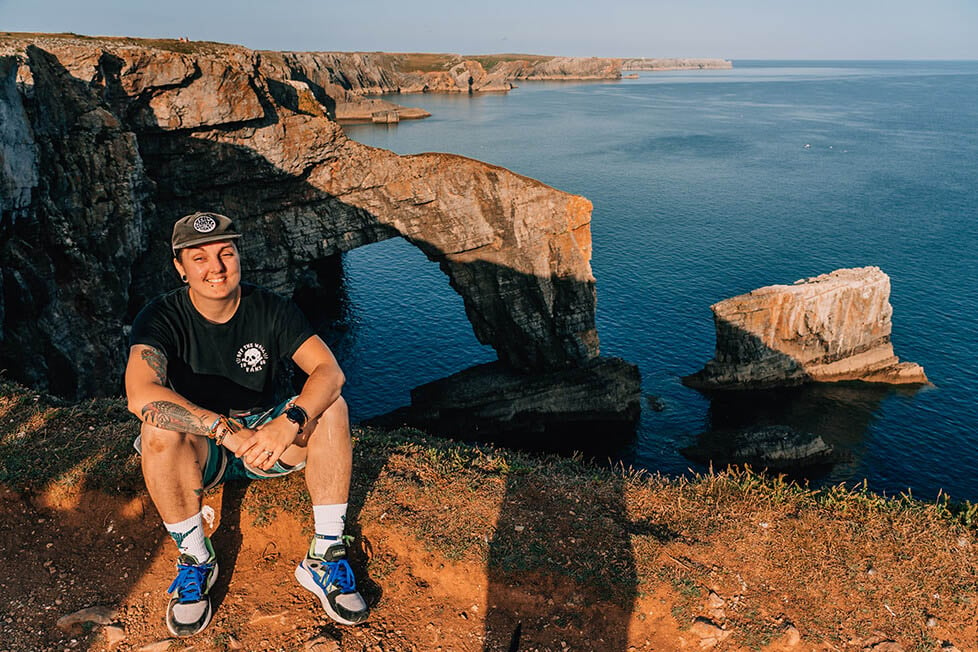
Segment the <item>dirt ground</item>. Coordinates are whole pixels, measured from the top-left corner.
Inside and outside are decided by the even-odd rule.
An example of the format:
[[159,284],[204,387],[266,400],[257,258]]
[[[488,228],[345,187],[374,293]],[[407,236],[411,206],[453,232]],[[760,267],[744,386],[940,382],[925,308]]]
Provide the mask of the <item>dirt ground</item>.
[[[146,496],[126,498],[98,492],[56,493],[32,498],[2,489],[0,551],[7,562],[0,583],[7,602],[1,613],[4,650],[292,650],[388,652],[398,651],[569,650],[764,650],[768,652],[816,650],[978,650],[978,634],[974,623],[946,622],[926,609],[919,613],[921,629],[930,629],[932,646],[913,642],[919,637],[894,635],[884,629],[856,632],[843,626],[835,637],[809,639],[803,619],[789,619],[779,600],[751,599],[743,576],[732,573],[743,587],[729,586],[727,569],[745,564],[740,550],[712,551],[710,566],[682,552],[689,544],[674,540],[675,549],[656,557],[685,579],[657,582],[652,590],[637,592],[626,610],[614,595],[601,602],[585,583],[549,574],[492,572],[470,559],[454,559],[397,527],[397,501],[365,506],[354,559],[363,592],[374,607],[369,622],[357,627],[336,626],[324,616],[316,600],[295,582],[292,572],[306,549],[309,525],[282,511],[260,526],[262,508],[249,507],[248,489],[232,485],[206,497],[218,516],[211,534],[222,569],[213,593],[217,613],[206,631],[191,639],[173,640],[164,626],[165,590],[174,575],[174,553]],[[89,607],[108,608],[101,618],[62,629],[57,620]],[[865,608],[839,586],[825,611]],[[692,569],[717,579],[712,590],[689,578],[680,574]],[[486,521],[494,521],[499,505],[490,501],[474,507]],[[437,506],[414,495],[401,497],[415,509],[435,510]],[[587,548],[603,545],[584,534],[578,545]],[[451,510],[439,517],[452,522]],[[897,603],[887,610],[907,608]]]
[[[205,502],[215,508],[218,516],[212,536],[222,569],[213,594],[217,612],[206,632],[186,640],[173,640],[162,622],[168,597],[163,593],[175,575],[172,543],[164,536],[151,503],[144,497],[122,499],[99,493],[34,501],[4,489],[0,517],[3,521],[2,552],[7,561],[0,586],[8,603],[3,609],[3,650],[257,650],[472,651],[486,649],[487,571],[463,562],[454,562],[414,540],[384,528],[382,522],[362,528],[356,561],[363,591],[374,606],[369,623],[356,627],[335,626],[322,612],[317,601],[295,582],[292,573],[309,543],[303,526],[288,514],[279,514],[273,523],[259,528],[237,512],[221,515],[223,490],[210,495]],[[516,618],[525,613],[518,650],[606,649],[602,639],[621,639],[620,633],[604,634],[600,626],[586,633],[555,618],[549,623],[531,597],[517,588],[515,584],[508,607]],[[684,638],[669,611],[668,595],[643,604],[644,618],[635,624],[636,649],[669,649]],[[519,582],[546,586],[547,604],[573,602],[575,587],[543,578],[522,577]],[[90,621],[61,630],[58,619],[89,607],[110,607],[104,626]],[[514,642],[514,628],[489,635],[506,651]],[[366,565],[384,577],[381,584],[363,574]],[[580,605],[581,611],[608,609],[608,605]]]

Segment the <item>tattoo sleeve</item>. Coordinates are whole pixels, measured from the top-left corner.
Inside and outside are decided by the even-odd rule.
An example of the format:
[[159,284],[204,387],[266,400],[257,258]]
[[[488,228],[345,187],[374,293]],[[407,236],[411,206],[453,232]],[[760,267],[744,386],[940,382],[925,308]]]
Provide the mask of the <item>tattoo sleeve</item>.
[[209,431],[209,425],[205,424],[203,419],[181,405],[168,401],[154,401],[144,406],[141,412],[143,421],[149,424],[162,429],[199,435],[207,435]]
[[156,379],[160,385],[166,385],[166,372],[167,360],[164,354],[156,348],[149,347],[141,350],[141,357],[153,371],[156,375]]

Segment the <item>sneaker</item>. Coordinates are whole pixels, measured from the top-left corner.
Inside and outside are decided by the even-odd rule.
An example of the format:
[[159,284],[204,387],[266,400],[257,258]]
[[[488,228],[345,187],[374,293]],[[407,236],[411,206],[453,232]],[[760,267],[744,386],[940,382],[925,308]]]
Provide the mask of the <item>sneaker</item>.
[[314,554],[315,539],[306,557],[296,569],[295,576],[299,583],[318,597],[328,616],[338,623],[349,625],[354,625],[362,622],[367,618],[369,609],[364,599],[357,591],[353,572],[346,558],[346,545],[342,541],[329,547],[321,558]]
[[178,575],[167,591],[168,594],[176,591],[177,595],[170,600],[166,614],[166,624],[169,631],[176,637],[189,637],[202,631],[210,622],[212,615],[212,608],[208,592],[216,580],[218,573],[218,567],[215,554],[209,539],[204,540],[210,555],[208,561],[201,563],[189,554],[181,554],[177,563]]

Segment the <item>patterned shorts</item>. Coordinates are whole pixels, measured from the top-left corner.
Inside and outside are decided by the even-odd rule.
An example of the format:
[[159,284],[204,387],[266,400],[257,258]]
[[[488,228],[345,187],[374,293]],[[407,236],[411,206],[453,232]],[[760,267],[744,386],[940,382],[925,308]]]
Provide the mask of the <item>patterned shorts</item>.
[[[217,445],[213,439],[207,439],[208,449],[207,459],[202,474],[204,489],[209,489],[225,481],[233,481],[281,477],[305,467],[305,461],[293,466],[277,461],[268,471],[251,467],[224,447]],[[293,397],[267,410],[228,416],[250,430],[256,428],[274,419],[285,411],[289,403],[297,397]],[[141,437],[137,437],[134,443],[136,450],[141,453]]]

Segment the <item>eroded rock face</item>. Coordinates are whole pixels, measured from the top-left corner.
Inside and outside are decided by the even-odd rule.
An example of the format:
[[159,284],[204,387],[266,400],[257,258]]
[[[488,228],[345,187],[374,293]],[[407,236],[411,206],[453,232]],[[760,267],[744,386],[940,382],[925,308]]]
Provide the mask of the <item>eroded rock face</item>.
[[890,278],[876,266],[840,270],[813,278],[799,280],[795,284],[768,286],[712,305],[716,329],[716,350],[714,358],[699,372],[683,379],[686,385],[703,388],[746,388],[853,380],[899,384],[919,384],[927,382],[923,369],[915,363],[900,363],[890,343],[892,308],[889,302]]
[[[145,174],[135,138],[98,100],[90,88],[69,75],[53,55],[31,45],[18,57],[3,57],[0,69],[7,69],[2,81],[5,110],[28,121],[15,129],[25,140],[3,143],[2,159],[7,160],[9,151],[25,158],[9,171],[5,166],[1,185],[20,187],[10,208],[5,203],[0,231],[0,252],[3,262],[3,329],[0,341],[0,363],[10,374],[35,386],[70,396],[99,394],[107,378],[118,378],[126,357],[123,334],[129,308],[129,287],[132,277],[132,262],[145,247],[153,184]],[[28,67],[18,77],[29,81],[16,90],[13,68]],[[27,153],[33,153],[36,172],[29,166]]]
[[168,245],[172,221],[194,210],[216,210],[236,217],[247,236],[240,241],[247,278],[287,294],[308,278],[319,261],[343,251],[391,237],[403,236],[441,266],[462,298],[478,339],[495,347],[502,362],[525,373],[577,367],[598,355],[598,339],[594,324],[595,287],[590,268],[590,202],[503,169],[458,156],[431,154],[402,157],[350,141],[328,116],[312,81],[270,77],[257,54],[238,47],[209,44],[164,49],[103,40],[0,39],[0,91],[5,119],[0,134],[3,164],[0,186],[5,188],[0,248],[3,258],[3,327],[0,362],[17,379],[72,397],[117,393],[126,355],[125,326],[148,298],[177,284]]

